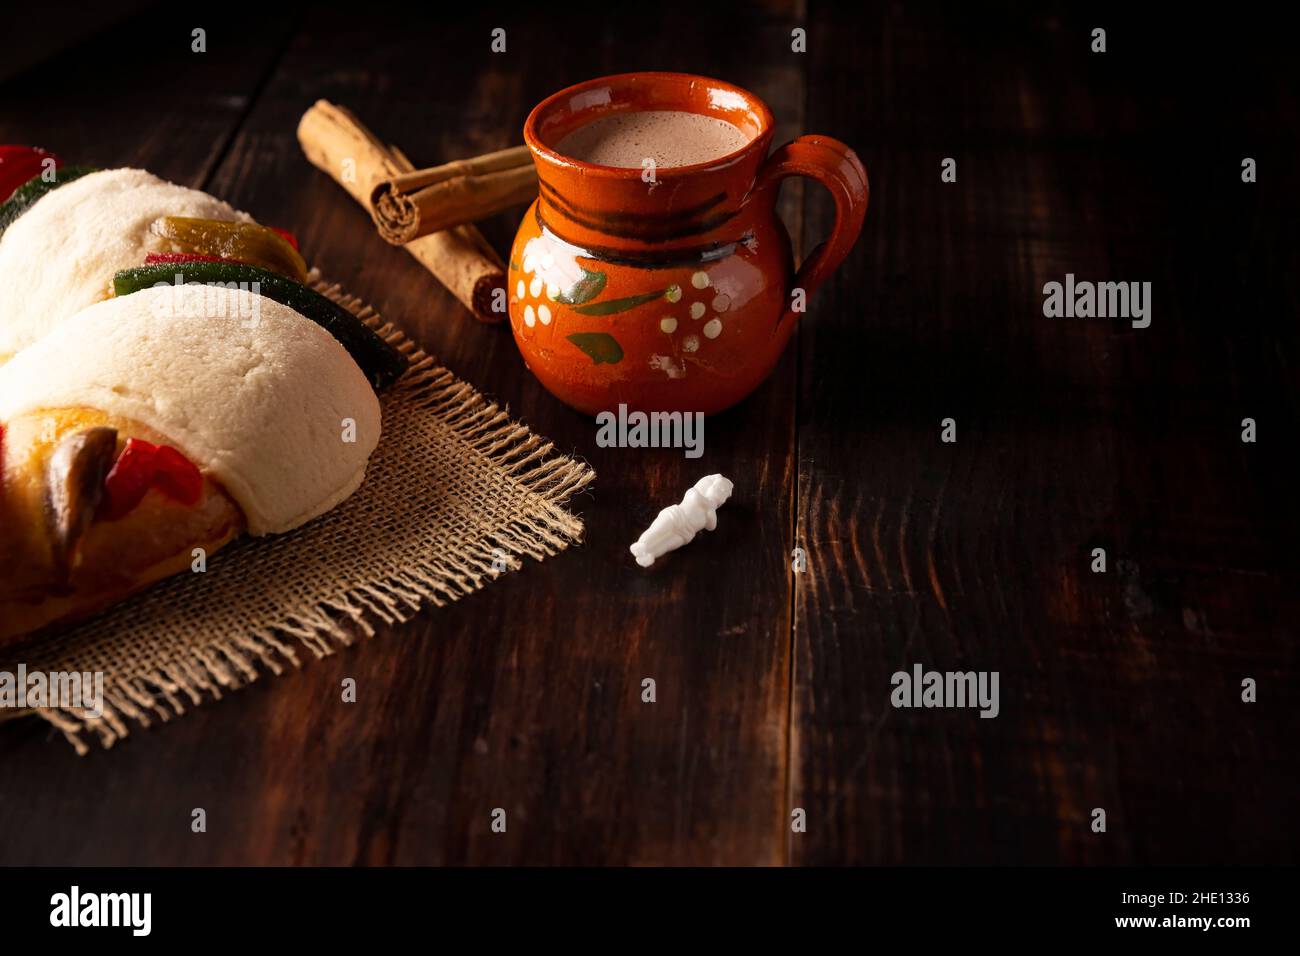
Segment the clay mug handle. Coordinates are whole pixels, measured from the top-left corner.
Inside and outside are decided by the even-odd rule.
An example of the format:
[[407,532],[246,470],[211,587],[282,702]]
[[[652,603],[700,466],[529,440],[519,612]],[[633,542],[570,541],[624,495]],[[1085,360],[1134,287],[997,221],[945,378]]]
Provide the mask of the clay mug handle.
[[806,176],[820,183],[830,191],[834,199],[836,212],[835,223],[830,236],[807,257],[795,275],[782,319],[794,314],[791,300],[794,289],[804,289],[806,301],[844,260],[858,238],[868,205],[869,191],[867,172],[854,151],[845,144],[829,136],[805,135],[777,149],[767,160],[757,178],[756,191],[770,191],[770,200],[774,205],[779,183],[789,176]]

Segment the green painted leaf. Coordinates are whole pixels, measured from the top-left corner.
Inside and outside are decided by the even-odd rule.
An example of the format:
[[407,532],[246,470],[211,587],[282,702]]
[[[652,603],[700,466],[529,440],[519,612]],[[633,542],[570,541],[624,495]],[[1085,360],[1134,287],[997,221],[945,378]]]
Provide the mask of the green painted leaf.
[[579,267],[583,273],[583,277],[568,290],[557,295],[556,301],[568,305],[579,305],[587,302],[599,295],[606,285],[607,277],[605,273],[586,269],[585,267]]
[[593,360],[593,364],[614,364],[620,362],[624,356],[622,348],[614,337],[604,332],[580,332],[569,334],[566,338]]
[[521,267],[513,258],[509,260],[509,265],[510,269],[516,271],[520,271]]
[[654,292],[618,299],[604,301],[577,307],[573,311],[584,315],[604,316],[626,311],[662,297],[666,290],[659,290]]

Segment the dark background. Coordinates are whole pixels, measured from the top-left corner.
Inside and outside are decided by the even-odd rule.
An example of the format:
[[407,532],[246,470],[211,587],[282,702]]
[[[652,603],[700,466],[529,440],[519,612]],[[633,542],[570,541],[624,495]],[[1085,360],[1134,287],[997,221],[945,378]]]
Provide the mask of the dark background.
[[[43,145],[78,163],[139,166],[214,194],[300,236],[309,260],[405,328],[453,370],[597,470],[596,489],[573,502],[588,523],[586,544],[370,641],[81,759],[35,719],[0,724],[0,862],[8,864],[187,863],[1247,863],[1297,860],[1297,476],[1297,92],[1292,34],[1251,6],[1138,21],[1127,7],[791,3],[501,6],[459,13],[221,5],[220,12],[161,4],[69,45],[77,6],[54,8],[18,40],[32,65],[0,81],[0,141]],[[874,192],[857,249],[816,299],[774,376],[739,408],[709,420],[704,455],[596,448],[594,424],[555,402],[525,371],[507,328],[478,325],[410,257],[376,238],[362,209],[302,157],[293,130],[318,96],[343,104],[422,165],[517,144],[525,114],[545,94],[592,75],[668,68],[717,75],[763,95],[779,120],[778,143],[805,131],[835,135],[860,152]],[[643,572],[626,546],[701,475],[721,471],[737,483],[716,531]],[[890,674],[912,666],[1000,671],[1001,715],[889,707]],[[1153,282],[1153,324],[1042,317],[1042,285],[1069,272],[1082,279]],[[834,213],[818,188],[786,185],[781,203],[798,247],[808,250],[826,234]],[[519,216],[509,213],[483,226],[503,252]],[[357,678],[359,703],[339,703],[342,678]],[[1108,53],[1088,52],[1094,26],[1107,28]],[[1091,548],[1107,549],[1108,573],[1089,572]],[[208,29],[208,53],[189,52],[193,27]],[[508,53],[491,54],[489,32],[507,28]],[[958,183],[940,183],[940,161],[958,159]],[[642,678],[656,678],[659,703],[640,703]],[[189,832],[192,808],[207,809],[208,833]],[[942,418],[957,419],[957,444],[939,442]],[[509,811],[507,834],[489,831],[494,807]],[[1258,160],[1258,183],[1240,182],[1244,156]],[[808,53],[789,50],[795,26],[808,29]],[[1240,701],[1242,678],[1259,682],[1258,703]],[[1258,443],[1240,441],[1242,418],[1258,421]],[[808,832],[790,833],[793,807],[807,810]],[[1089,830],[1092,808],[1107,809],[1107,833]],[[794,546],[807,550],[807,572],[790,571]]]

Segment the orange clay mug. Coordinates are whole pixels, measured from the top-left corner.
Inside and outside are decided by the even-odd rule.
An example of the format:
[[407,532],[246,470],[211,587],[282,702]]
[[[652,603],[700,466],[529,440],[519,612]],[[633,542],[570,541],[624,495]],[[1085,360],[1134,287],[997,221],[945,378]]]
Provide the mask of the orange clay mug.
[[[868,201],[868,175],[852,149],[828,136],[803,136],[767,155],[773,135],[772,112],[758,97],[726,82],[685,74],[650,72],[603,77],[572,86],[543,100],[529,115],[523,132],[539,173],[539,197],[527,212],[514,241],[509,264],[509,310],[512,332],[527,365],[551,394],[589,415],[626,403],[632,410],[714,413],[741,401],[767,377],[782,353],[805,302],[848,254],[860,232]],[[615,112],[673,110],[713,116],[737,126],[749,141],[739,149],[704,163],[647,170],[597,165],[562,155],[552,148],[574,129]],[[774,209],[780,182],[792,175],[812,177],[832,193],[837,209],[834,230],[794,273],[789,238]]]

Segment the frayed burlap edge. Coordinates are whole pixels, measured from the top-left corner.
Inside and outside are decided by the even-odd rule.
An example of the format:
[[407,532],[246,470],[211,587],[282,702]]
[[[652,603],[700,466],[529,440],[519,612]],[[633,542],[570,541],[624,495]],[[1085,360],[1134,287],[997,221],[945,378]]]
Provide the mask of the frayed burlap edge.
[[484,457],[533,498],[531,510],[485,536],[476,549],[426,556],[414,566],[395,568],[389,576],[356,584],[311,606],[288,610],[279,625],[253,630],[235,641],[215,641],[187,648],[175,659],[150,671],[105,683],[102,715],[97,717],[84,708],[40,708],[6,713],[4,718],[35,713],[60,731],[81,756],[90,751],[83,737],[92,736],[106,749],[128,735],[131,723],[146,729],[257,680],[264,673],[279,675],[301,665],[296,648],[302,646],[320,659],[375,633],[374,620],[389,624],[407,621],[425,605],[442,606],[466,596],[500,574],[502,552],[511,570],[521,567],[520,555],[542,560],[582,540],[583,521],[562,507],[572,496],[586,488],[596,477],[589,465],[556,452],[551,443],[510,418],[507,410],[484,398],[472,385],[460,380],[358,298],[325,281],[313,270],[313,288],[351,311],[410,359],[410,367],[384,405],[413,404],[438,416],[470,452]]

